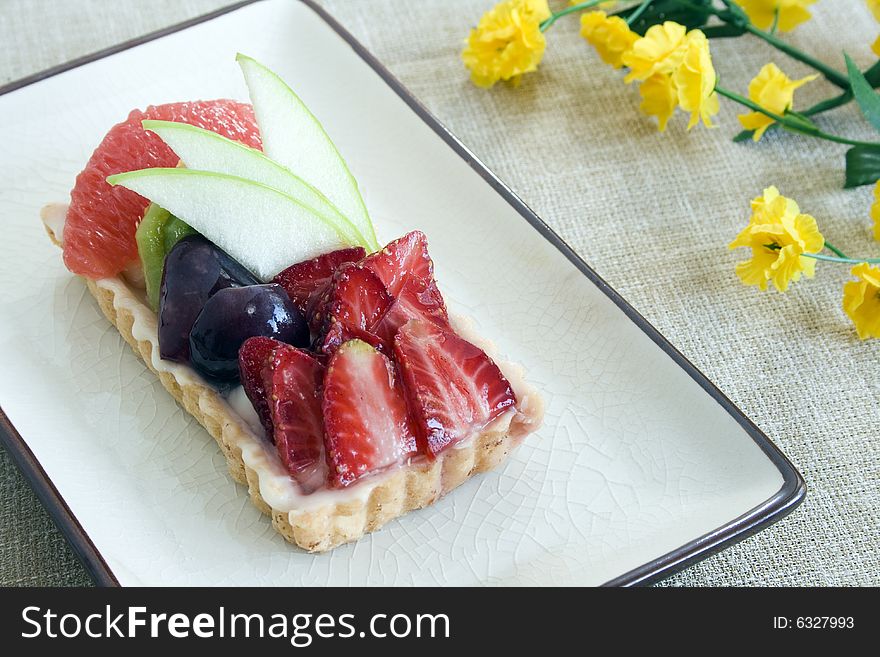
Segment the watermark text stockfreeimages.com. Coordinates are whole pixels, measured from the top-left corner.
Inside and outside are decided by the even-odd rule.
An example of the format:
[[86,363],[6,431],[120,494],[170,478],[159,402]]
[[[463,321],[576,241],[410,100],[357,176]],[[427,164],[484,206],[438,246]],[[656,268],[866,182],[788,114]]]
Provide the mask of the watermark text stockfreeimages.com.
[[390,638],[450,638],[450,618],[445,614],[376,613],[361,621],[355,614],[271,613],[232,613],[222,606],[211,613],[155,613],[142,606],[133,606],[115,610],[107,604],[101,612],[56,614],[51,608],[32,606],[24,607],[21,616],[24,625],[21,638],[126,638],[130,639],[167,637],[183,639],[188,638],[218,639],[223,638],[267,638],[288,640],[294,647],[308,647],[315,639]]

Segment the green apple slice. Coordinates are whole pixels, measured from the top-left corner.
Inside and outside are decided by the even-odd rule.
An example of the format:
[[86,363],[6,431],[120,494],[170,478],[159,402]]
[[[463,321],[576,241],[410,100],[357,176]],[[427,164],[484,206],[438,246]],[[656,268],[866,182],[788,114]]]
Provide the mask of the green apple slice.
[[300,99],[281,78],[252,58],[239,54],[236,58],[243,72],[260,130],[265,154],[321,191],[354,225],[369,240],[372,251],[378,249],[375,233],[356,181],[338,150],[318,120]]
[[351,243],[371,248],[364,237],[338,209],[320,192],[303,180],[259,151],[210,131],[185,123],[154,120],[146,120],[141,123],[144,128],[157,134],[180,158],[187,168],[226,174],[243,178],[271,187],[293,198],[334,224],[347,236]]
[[346,238],[328,221],[288,195],[267,186],[235,176],[182,168],[150,168],[110,176],[106,180],[112,185],[120,185],[141,195],[178,217],[228,253],[265,282],[288,266],[350,245]]

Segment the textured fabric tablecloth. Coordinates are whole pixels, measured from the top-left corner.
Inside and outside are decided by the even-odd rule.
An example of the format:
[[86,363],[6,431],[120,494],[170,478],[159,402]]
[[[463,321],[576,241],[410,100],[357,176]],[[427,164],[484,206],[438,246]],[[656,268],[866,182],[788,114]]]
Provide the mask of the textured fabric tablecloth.
[[[548,35],[549,47],[541,69],[516,89],[500,86],[488,92],[472,87],[458,57],[464,37],[493,0],[323,0],[323,4],[498,175],[728,395],[783,449],[805,476],[809,491],[804,505],[780,523],[664,582],[681,585],[880,585],[879,477],[880,341],[860,342],[841,308],[841,286],[848,276],[847,267],[820,263],[816,279],[797,284],[785,295],[742,287],[732,269],[742,254],[727,252],[726,245],[747,222],[750,198],[772,183],[816,217],[827,238],[849,253],[879,256],[880,248],[869,235],[871,188],[842,191],[844,148],[789,134],[771,134],[759,145],[729,143],[738,129],[737,108],[724,101],[717,129],[696,128],[688,134],[679,115],[663,136],[637,111],[638,95],[577,36],[577,18],[562,19]],[[0,84],[225,5],[225,0],[0,0]],[[0,452],[0,584],[87,584],[90,580],[6,454]],[[868,47],[880,31],[861,0],[821,0],[814,7],[815,18],[787,38],[831,64],[842,68],[842,47],[863,67],[875,59]],[[793,77],[811,72],[750,37],[712,42],[715,64],[726,87],[742,91],[764,62],[774,61]],[[876,139],[853,105],[820,120],[829,130],[863,139]],[[835,93],[831,85],[820,80],[797,92],[801,108]]]

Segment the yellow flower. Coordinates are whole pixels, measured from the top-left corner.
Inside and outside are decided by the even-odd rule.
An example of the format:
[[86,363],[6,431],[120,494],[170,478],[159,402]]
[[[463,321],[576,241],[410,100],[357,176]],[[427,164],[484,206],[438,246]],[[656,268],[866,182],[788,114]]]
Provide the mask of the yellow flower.
[[654,25],[649,28],[644,36],[634,43],[631,50],[623,55],[622,63],[631,69],[625,80],[628,84],[634,80],[644,81],[656,74],[661,73],[671,74],[680,64],[684,56],[686,48],[686,28],[682,25],[668,20],[661,25]]
[[500,80],[510,81],[517,85],[523,74],[535,71],[543,56],[546,45],[545,37],[540,30],[540,24],[552,15],[546,0],[504,0],[483,15],[477,27],[471,31],[461,58],[471,73],[472,82],[481,87],[488,88]]
[[581,36],[594,46],[603,61],[617,69],[623,65],[622,60],[623,55],[632,48],[633,44],[641,37],[630,29],[625,20],[617,16],[608,17],[604,11],[585,12],[581,17]]
[[762,290],[766,290],[770,280],[780,292],[786,291],[790,282],[797,282],[802,274],[809,278],[813,278],[816,262],[814,258],[802,257],[802,253],[816,253],[824,247],[824,240],[813,217],[802,213],[794,200],[781,196],[775,186],[765,189],[763,195],[754,199],[751,204],[752,212],[749,225],[730,243],[729,248],[748,247],[752,248],[752,258],[737,265],[736,272],[745,285],[756,285]]
[[843,308],[854,324],[860,339],[864,340],[871,337],[880,337],[880,268],[873,267],[866,263],[862,263],[855,266],[850,273],[859,280],[847,282],[844,287]]
[[873,221],[873,233],[875,240],[880,241],[880,181],[878,181],[874,189],[874,201],[870,210],[870,215]]
[[659,73],[653,76],[641,84],[639,91],[642,98],[640,109],[645,115],[658,117],[658,129],[664,133],[667,124],[678,104],[678,93],[671,75]]
[[739,4],[754,24],[761,29],[769,29],[773,25],[777,10],[779,15],[777,29],[783,32],[791,31],[800,24],[810,19],[812,15],[806,6],[814,4],[817,0],[740,0]]
[[[792,80],[773,63],[765,65],[754,79],[749,83],[749,99],[771,112],[778,115],[783,115],[785,111],[792,108],[795,90],[810,81],[816,79],[819,75],[811,75],[799,80]],[[739,115],[740,122],[745,129],[754,131],[753,140],[758,141],[770,125],[774,123],[773,119],[759,112],[753,112]]]
[[693,30],[687,34],[685,54],[680,65],[673,74],[672,78],[678,93],[678,103],[682,110],[691,113],[688,129],[693,128],[701,119],[706,126],[711,127],[711,116],[718,113],[719,109],[718,97],[715,91],[716,75],[710,53],[708,40],[700,30]]
[[677,105],[691,114],[688,130],[702,120],[707,126],[711,126],[711,116],[719,112],[719,102],[715,90],[716,76],[707,39],[702,31],[696,29],[688,32],[684,26],[674,22],[668,21],[660,25],[654,25],[622,55],[622,63],[631,69],[625,81],[644,80],[640,91],[643,101],[640,108],[645,114],[658,117],[659,128],[662,132]]
[[[877,21],[880,21],[880,0],[866,0],[868,7]],[[871,47],[872,52],[880,58],[880,36],[874,42]]]

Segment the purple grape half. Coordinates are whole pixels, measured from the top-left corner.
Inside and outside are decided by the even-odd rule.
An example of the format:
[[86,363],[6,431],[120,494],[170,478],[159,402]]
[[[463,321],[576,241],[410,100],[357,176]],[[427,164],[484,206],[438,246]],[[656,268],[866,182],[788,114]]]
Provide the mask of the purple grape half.
[[309,332],[307,323],[282,287],[276,283],[243,287],[229,287],[218,291],[208,299],[193,326],[190,335],[190,360],[194,368],[210,380],[221,382],[233,382],[239,379],[238,351],[247,338],[258,336],[268,337],[299,347],[307,347],[309,343]]
[[189,361],[189,338],[192,327],[207,300],[219,290],[236,286],[258,285],[260,281],[239,263],[199,234],[181,239],[166,256],[160,291],[159,322],[159,345],[161,358],[184,363]]

